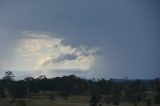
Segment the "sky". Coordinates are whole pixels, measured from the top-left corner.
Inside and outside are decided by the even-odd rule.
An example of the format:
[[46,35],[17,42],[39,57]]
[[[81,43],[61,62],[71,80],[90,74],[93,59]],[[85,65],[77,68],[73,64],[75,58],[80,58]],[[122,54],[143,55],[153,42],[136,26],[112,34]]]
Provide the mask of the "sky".
[[17,78],[24,78],[28,76],[36,77],[43,74],[49,77],[53,77],[74,74],[86,78],[125,78],[127,77],[133,79],[150,79],[160,76],[160,33],[160,2],[157,0],[13,0],[15,1],[7,0],[1,0],[0,5],[0,77],[4,76],[4,71],[12,70]]

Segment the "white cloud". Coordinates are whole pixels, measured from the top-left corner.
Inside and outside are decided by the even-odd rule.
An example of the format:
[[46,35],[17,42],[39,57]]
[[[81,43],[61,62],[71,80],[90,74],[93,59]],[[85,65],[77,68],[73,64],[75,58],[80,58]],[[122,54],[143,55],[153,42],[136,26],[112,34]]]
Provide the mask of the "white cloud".
[[99,53],[99,49],[97,48],[88,48],[84,46],[76,47],[71,46],[73,45],[65,44],[63,43],[64,39],[60,38],[53,37],[49,37],[47,34],[33,33],[25,32],[24,35],[28,37],[21,39],[17,39],[16,42],[19,42],[15,49],[14,56],[14,58],[11,58],[2,62],[0,59],[0,63],[4,63],[7,65],[0,65],[1,68],[7,68],[15,70],[43,70],[43,74],[47,74],[48,72],[48,70],[78,70],[85,71],[91,68],[94,63],[96,58],[95,54],[97,54]]

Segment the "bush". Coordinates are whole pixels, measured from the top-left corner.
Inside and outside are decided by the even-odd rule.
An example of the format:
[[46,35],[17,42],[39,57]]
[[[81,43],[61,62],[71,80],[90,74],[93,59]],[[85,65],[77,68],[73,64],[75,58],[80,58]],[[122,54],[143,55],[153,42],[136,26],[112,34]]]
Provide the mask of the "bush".
[[160,95],[156,95],[154,99],[155,103],[156,104],[160,104]]
[[3,87],[0,81],[0,98],[5,98],[6,96],[4,86]]
[[15,98],[13,98],[8,102],[11,104],[17,103],[16,102]]
[[99,104],[99,106],[102,106],[102,104]]
[[101,92],[100,94],[99,90],[95,89],[97,90],[93,90],[91,94],[93,97],[94,95],[97,100],[97,104],[101,99],[102,97],[101,96]]
[[17,100],[16,106],[27,106],[27,102],[24,100],[19,100],[18,102]]
[[105,99],[106,103],[109,104],[111,103],[112,99],[110,96],[107,96]]
[[113,105],[119,105],[120,103],[120,98],[118,97],[113,97]]
[[134,106],[137,106],[137,102],[135,100],[133,103]]
[[146,102],[147,106],[151,106],[151,100],[149,98]]
[[91,106],[97,106],[98,102],[98,99],[94,94],[91,98],[90,103]]
[[60,95],[64,100],[67,100],[69,95],[70,94],[66,91],[62,91],[61,90]]
[[49,99],[53,101],[55,101],[55,94],[53,93],[49,95]]

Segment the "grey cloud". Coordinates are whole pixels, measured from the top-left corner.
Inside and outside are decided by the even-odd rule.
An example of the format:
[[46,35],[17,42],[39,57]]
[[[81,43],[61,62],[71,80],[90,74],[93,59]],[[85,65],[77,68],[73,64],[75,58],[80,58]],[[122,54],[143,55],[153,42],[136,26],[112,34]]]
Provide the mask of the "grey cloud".
[[77,58],[77,56],[73,54],[64,54],[62,55],[58,58],[53,60],[53,62],[57,63],[67,60],[76,60]]
[[79,53],[84,56],[95,55],[102,55],[103,54],[103,50],[98,48],[90,48],[92,49],[88,48],[79,48],[73,53],[76,54],[77,52],[81,52]]
[[[61,54],[58,58],[54,59],[56,58],[51,59],[44,63],[43,64],[42,66],[46,66],[51,63],[52,64],[56,63],[60,63],[68,60],[70,61],[78,59],[79,56],[86,56],[86,57],[92,55],[92,56],[95,55],[101,55],[104,53],[100,50],[96,50],[92,51],[90,49],[86,49],[78,48],[79,49],[75,50],[76,51],[71,54]],[[77,56],[77,52],[80,52],[80,54],[78,55]]]
[[55,59],[52,59],[44,63],[43,62],[43,66],[46,66],[51,63],[58,63],[68,60],[76,60],[77,58],[77,56],[73,54],[62,54],[62,55]]
[[103,51],[102,50],[98,50],[93,53],[95,55],[103,55]]

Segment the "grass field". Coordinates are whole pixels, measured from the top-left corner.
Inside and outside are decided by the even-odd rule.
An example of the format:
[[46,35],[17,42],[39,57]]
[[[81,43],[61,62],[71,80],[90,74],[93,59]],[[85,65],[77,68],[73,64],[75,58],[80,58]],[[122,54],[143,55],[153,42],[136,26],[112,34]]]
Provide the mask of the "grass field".
[[[27,106],[89,106],[89,101],[90,97],[88,96],[72,96],[70,97],[69,97],[67,101],[64,100],[59,97],[56,97],[55,101],[50,100],[45,97],[41,97],[34,99],[27,99],[29,100],[23,99],[27,101]],[[1,100],[0,101],[0,106],[16,106],[15,104],[11,104],[10,105],[9,100],[5,99]],[[121,102],[119,106],[134,106],[131,103],[125,102]],[[140,102],[139,101],[138,106],[147,106],[146,103],[142,102]],[[105,104],[102,100],[102,106],[107,106],[107,104]],[[151,106],[160,106],[157,104],[153,104],[153,102]],[[115,106],[111,104],[110,104],[109,106]]]

